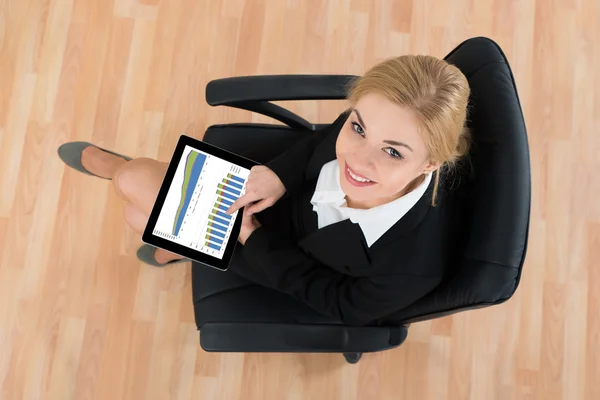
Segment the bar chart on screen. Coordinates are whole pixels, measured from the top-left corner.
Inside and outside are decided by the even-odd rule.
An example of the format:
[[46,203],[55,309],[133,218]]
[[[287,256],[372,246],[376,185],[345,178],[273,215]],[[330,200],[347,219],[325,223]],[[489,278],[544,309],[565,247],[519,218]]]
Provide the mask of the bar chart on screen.
[[153,234],[177,243],[200,251],[222,259],[228,241],[237,212],[230,216],[225,213],[231,204],[244,193],[246,181],[250,171],[218,158],[186,146],[156,224]]

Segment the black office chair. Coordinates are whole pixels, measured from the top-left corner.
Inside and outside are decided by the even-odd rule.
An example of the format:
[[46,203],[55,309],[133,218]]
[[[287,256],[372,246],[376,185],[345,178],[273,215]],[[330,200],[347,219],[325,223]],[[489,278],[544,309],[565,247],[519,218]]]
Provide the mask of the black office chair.
[[[462,258],[448,267],[451,277],[426,297],[386,318],[390,323],[384,326],[351,327],[338,324],[304,324],[240,322],[222,315],[216,320],[199,324],[200,318],[196,315],[202,349],[207,351],[230,352],[343,352],[349,362],[356,361],[362,352],[374,352],[397,347],[406,339],[410,323],[440,317],[467,310],[501,304],[513,295],[519,283],[528,241],[531,190],[529,153],[526,129],[513,76],[507,60],[500,47],[488,38],[478,37],[464,41],[444,59],[460,68],[468,79],[471,89],[469,125],[472,130],[473,143],[469,159],[470,173],[461,178],[457,190],[464,194],[466,212],[460,219],[467,225]],[[282,152],[307,133],[325,126],[312,124],[287,110],[269,102],[279,100],[312,100],[345,99],[347,85],[355,76],[313,75],[276,75],[228,78],[211,81],[206,88],[206,100],[211,106],[225,105],[264,114],[288,125],[250,124],[230,124],[209,126],[203,140],[263,163]],[[222,300],[231,302],[236,293],[227,293]],[[244,298],[244,308],[251,311],[253,306]],[[194,265],[192,274],[205,267]],[[219,303],[218,293],[211,301]]]

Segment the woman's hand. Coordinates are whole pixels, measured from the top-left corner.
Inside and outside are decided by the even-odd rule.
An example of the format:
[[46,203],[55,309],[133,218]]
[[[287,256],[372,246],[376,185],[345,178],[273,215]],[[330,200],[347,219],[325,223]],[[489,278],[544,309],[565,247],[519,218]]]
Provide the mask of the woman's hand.
[[237,199],[229,208],[225,213],[229,215],[242,208],[252,203],[244,212],[244,218],[247,210],[248,216],[261,211],[275,204],[285,193],[285,187],[279,178],[272,170],[265,166],[254,166],[251,169],[246,185],[245,194]]
[[239,235],[237,240],[244,246],[247,239],[255,230],[261,226],[261,225],[254,215],[248,215],[248,208],[244,208],[243,213],[243,217]]

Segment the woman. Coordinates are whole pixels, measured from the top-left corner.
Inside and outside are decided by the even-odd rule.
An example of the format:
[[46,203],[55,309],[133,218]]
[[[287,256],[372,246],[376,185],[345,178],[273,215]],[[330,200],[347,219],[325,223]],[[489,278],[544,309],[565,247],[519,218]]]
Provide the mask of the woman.
[[[244,262],[232,263],[231,270],[249,280],[287,294],[322,314],[343,323],[358,326],[376,322],[426,295],[444,280],[446,262],[454,255],[454,238],[460,237],[460,223],[451,219],[457,203],[439,183],[469,148],[469,133],[465,125],[470,91],[466,78],[456,67],[431,56],[401,56],[376,65],[354,83],[349,92],[350,108],[325,130],[316,132],[265,165],[253,167],[248,180],[246,193],[230,207],[229,214],[245,206],[242,228],[239,235]],[[148,158],[129,159],[82,142],[62,145],[58,152],[67,164],[81,171],[112,180],[117,193],[127,202],[125,217],[129,225],[140,235],[144,229],[168,165]],[[144,245],[138,253],[141,260],[157,265],[181,261],[180,256]]]

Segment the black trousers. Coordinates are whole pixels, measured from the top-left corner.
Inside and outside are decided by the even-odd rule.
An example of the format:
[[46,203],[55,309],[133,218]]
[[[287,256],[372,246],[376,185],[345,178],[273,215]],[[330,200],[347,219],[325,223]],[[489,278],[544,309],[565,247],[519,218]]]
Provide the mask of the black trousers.
[[[238,273],[230,271],[220,271],[195,262],[192,265],[192,285],[194,308],[196,324],[199,330],[207,322],[248,322],[342,324],[339,320],[325,316],[303,303],[286,294],[264,286]],[[291,217],[291,197],[279,201],[273,206],[255,215],[262,225],[274,227],[283,235],[296,238]],[[243,247],[239,242],[230,263],[246,264],[241,252]]]

